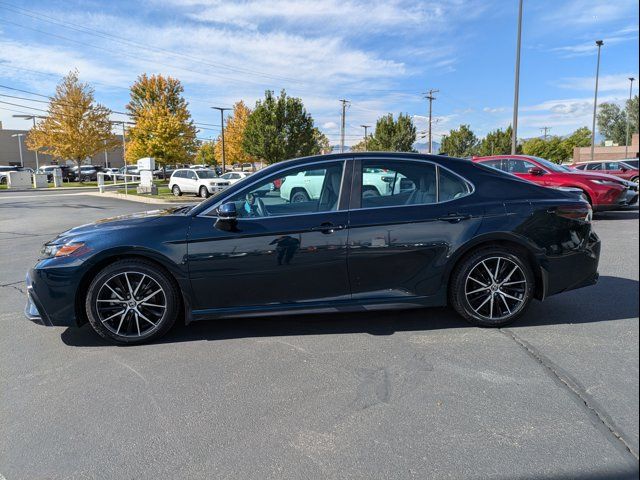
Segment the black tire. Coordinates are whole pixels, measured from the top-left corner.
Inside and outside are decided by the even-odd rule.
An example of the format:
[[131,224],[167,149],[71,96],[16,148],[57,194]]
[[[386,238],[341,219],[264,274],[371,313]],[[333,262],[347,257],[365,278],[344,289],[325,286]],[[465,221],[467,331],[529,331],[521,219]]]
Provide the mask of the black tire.
[[[505,247],[486,247],[467,254],[458,264],[453,271],[449,286],[449,303],[461,316],[474,325],[486,327],[501,327],[512,323],[525,313],[533,297],[535,289],[535,277],[526,256],[516,249]],[[494,275],[498,271],[498,281],[493,281],[487,269]],[[504,281],[515,266],[519,267]]]
[[[135,259],[126,259],[117,261],[100,271],[90,283],[85,300],[85,311],[92,328],[102,337],[115,343],[126,344],[139,344],[160,338],[173,326],[177,318],[180,304],[179,294],[174,282],[161,268],[148,261]],[[127,296],[127,282],[129,293],[133,289],[133,300]],[[112,300],[104,300],[106,293]],[[153,307],[148,306],[149,302],[154,302]],[[157,305],[162,304],[166,305],[162,309]],[[135,303],[135,308],[128,308]],[[141,288],[136,282],[141,282]],[[160,292],[150,297],[155,292]],[[126,282],[122,280],[124,275]],[[150,298],[143,302],[144,298]],[[113,320],[108,319],[115,316]]]
[[199,190],[199,195],[200,197],[205,199],[209,197],[209,193],[207,188],[205,186],[201,186]]
[[182,195],[182,193],[178,185],[174,185],[172,188],[172,192],[174,196],[178,196],[177,197]]
[[640,177],[637,176],[631,179],[631,181],[635,183],[639,183],[639,181]]
[[290,201],[290,203],[298,203],[307,202],[310,200],[309,196],[305,190],[299,189],[298,190],[294,190],[291,194]]
[[378,197],[381,195],[380,194],[377,188],[373,186],[364,186],[362,192],[362,198],[367,198]]
[[2,177],[1,179],[0,177],[0,184],[5,185],[3,184],[7,184],[7,180],[6,177]]

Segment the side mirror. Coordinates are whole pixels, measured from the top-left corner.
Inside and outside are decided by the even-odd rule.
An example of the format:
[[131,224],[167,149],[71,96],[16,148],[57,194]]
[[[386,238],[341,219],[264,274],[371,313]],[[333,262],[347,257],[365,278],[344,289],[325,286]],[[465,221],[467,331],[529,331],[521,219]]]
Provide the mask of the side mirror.
[[538,167],[533,167],[529,169],[528,173],[532,175],[539,176],[544,175],[545,171]]
[[235,226],[237,222],[237,212],[235,203],[229,202],[219,206],[217,214],[217,219],[214,225],[218,229],[227,231],[231,231],[235,230]]

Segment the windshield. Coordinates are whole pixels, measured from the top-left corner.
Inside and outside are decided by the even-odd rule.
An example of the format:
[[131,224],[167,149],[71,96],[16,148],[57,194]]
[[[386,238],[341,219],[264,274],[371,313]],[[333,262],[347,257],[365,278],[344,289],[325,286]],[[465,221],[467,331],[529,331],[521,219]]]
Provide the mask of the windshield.
[[547,160],[539,157],[531,156],[530,158],[534,159],[544,167],[552,171],[557,172],[572,172],[573,170],[565,166],[554,163]]
[[213,171],[203,170],[199,170],[198,169],[197,174],[199,178],[204,179],[217,178],[217,174]]

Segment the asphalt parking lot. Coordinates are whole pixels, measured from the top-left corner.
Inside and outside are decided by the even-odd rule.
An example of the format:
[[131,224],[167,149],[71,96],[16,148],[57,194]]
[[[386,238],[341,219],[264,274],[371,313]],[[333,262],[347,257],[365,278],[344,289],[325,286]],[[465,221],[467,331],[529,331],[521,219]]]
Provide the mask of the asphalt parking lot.
[[594,227],[603,240],[599,285],[534,303],[525,318],[511,328],[495,330],[470,327],[447,308],[391,313],[309,316],[206,322],[176,329],[159,343],[137,347],[106,346],[86,325],[83,329],[45,328],[23,319],[25,271],[35,262],[40,245],[64,229],[104,217],[154,208],[143,204],[76,194],[4,193],[0,199],[0,479],[161,478],[396,478],[599,479],[638,478],[638,209],[597,215]]

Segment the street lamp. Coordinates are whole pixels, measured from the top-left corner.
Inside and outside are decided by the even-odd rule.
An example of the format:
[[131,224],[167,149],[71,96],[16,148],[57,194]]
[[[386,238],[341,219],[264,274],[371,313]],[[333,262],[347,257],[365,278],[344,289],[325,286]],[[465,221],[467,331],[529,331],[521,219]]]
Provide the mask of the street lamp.
[[364,127],[364,143],[365,151],[368,151],[367,140],[367,130],[372,126],[368,125],[360,125],[363,129]]
[[[36,118],[46,118],[41,116],[33,115],[14,114],[13,117],[16,118],[22,118],[26,120],[32,120],[33,122],[33,127],[35,130],[36,126]],[[38,151],[36,148],[35,152],[36,166],[36,170],[40,169],[39,168],[39,162]]]
[[511,154],[516,155],[517,139],[518,106],[519,98],[519,87],[520,65],[522,22],[523,0],[519,0],[519,7],[518,19],[517,40],[516,55],[515,76],[514,100],[513,113],[512,137]]
[[225,150],[224,127],[224,111],[228,110],[232,110],[231,108],[217,107],[210,107],[213,109],[219,110],[221,115],[221,129],[222,151],[222,173],[224,174],[226,170],[225,161]]
[[598,48],[597,59],[596,78],[595,85],[594,106],[593,110],[592,129],[591,154],[591,161],[594,161],[595,134],[597,105],[598,86],[600,62],[601,48],[604,42],[601,40],[597,40],[596,44]]
[[11,135],[12,137],[16,137],[18,138],[19,148],[19,155],[20,159],[21,167],[24,167],[23,157],[22,150],[22,142],[21,138],[25,135],[21,133],[16,134]]
[[626,114],[626,128],[625,155],[624,159],[628,158],[629,133],[630,118],[630,114],[629,109],[630,111],[632,97],[633,83],[635,79],[634,77],[629,77],[630,84],[629,103]]

